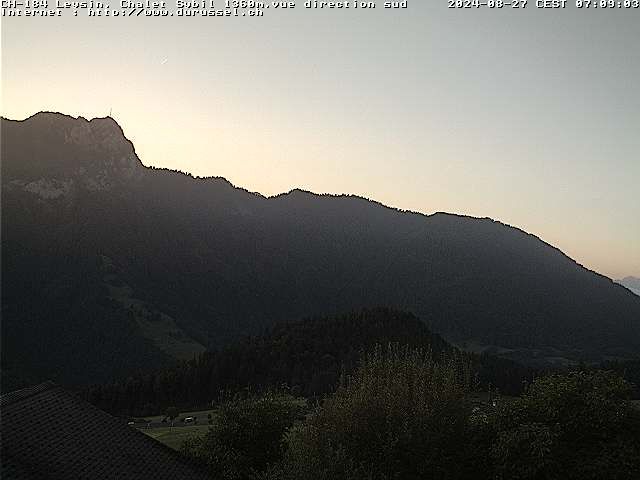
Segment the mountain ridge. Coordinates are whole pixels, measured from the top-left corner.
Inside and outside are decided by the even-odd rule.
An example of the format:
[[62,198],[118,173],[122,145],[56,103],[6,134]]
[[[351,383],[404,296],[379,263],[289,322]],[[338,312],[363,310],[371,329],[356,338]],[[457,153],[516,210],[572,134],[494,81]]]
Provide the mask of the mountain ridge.
[[[628,356],[640,350],[640,303],[636,297],[607,277],[587,269],[533,234],[492,219],[445,213],[426,214],[402,210],[355,195],[316,194],[299,189],[269,197],[243,189],[220,177],[197,177],[181,172],[144,166],[119,126],[49,113],[31,122],[2,119],[2,170],[3,274],[13,282],[3,282],[3,362],[32,373],[45,374],[63,383],[82,383],[95,374],[105,380],[145,366],[170,362],[173,355],[224,345],[239,335],[260,331],[278,320],[337,314],[359,308],[385,305],[413,312],[432,329],[458,345],[473,344],[474,348],[495,349],[511,359],[553,363]],[[84,367],[72,364],[84,342],[95,347]],[[35,344],[48,360],[40,361],[27,352]],[[123,360],[101,361],[98,354],[110,357],[118,350]],[[62,366],[59,372],[50,370],[56,363]]]
[[426,213],[414,210],[391,206],[370,198],[361,195],[344,193],[320,193],[298,187],[293,188],[288,191],[270,195],[266,195],[237,185],[222,176],[197,176],[187,172],[164,167],[158,167],[145,165],[136,153],[134,144],[128,139],[119,123],[112,116],[98,117],[88,119],[82,116],[75,117],[63,113],[51,111],[40,111],[22,120],[10,119],[0,116],[1,120],[12,122],[23,123],[44,116],[65,117],[70,120],[83,121],[89,124],[93,122],[108,121],[116,126],[121,136],[129,144],[134,155],[140,166],[146,169],[178,174],[192,179],[208,181],[213,180],[223,182],[232,188],[267,200],[288,197],[294,194],[300,193],[318,198],[357,199],[391,211],[420,216],[426,218],[442,215],[465,219],[486,220],[493,222],[505,227],[513,229],[532,237],[560,253],[586,270],[609,280],[613,283],[620,283],[595,270],[590,269],[568,255],[561,249],[547,242],[539,236],[514,225],[486,216],[482,217],[452,212],[438,211],[431,213]]

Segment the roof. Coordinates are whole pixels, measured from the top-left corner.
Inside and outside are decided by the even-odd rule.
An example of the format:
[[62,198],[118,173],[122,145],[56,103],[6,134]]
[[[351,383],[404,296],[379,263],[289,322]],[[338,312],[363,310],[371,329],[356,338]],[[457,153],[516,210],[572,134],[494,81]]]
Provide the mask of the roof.
[[126,425],[124,421],[102,411],[51,382],[38,385],[0,396],[0,436],[1,461],[0,475],[3,480],[18,479],[40,479],[45,480],[68,479],[109,479],[198,480],[211,478],[177,452],[150,438],[133,428]]

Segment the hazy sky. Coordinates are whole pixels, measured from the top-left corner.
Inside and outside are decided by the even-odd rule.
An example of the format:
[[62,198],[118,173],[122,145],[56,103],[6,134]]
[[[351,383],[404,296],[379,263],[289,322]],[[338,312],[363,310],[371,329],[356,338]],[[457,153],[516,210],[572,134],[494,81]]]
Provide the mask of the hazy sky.
[[570,2],[565,10],[539,10],[530,2],[526,9],[448,9],[446,0],[410,1],[406,10],[306,10],[300,0],[296,10],[267,11],[262,18],[95,18],[79,17],[2,19],[2,113],[9,118],[22,119],[44,109],[92,118],[113,112],[144,164],[174,168],[202,176],[223,176],[240,186],[269,195],[299,187],[317,192],[356,193],[393,206],[427,213],[446,211],[498,219],[538,235],[584,265],[612,277],[640,274],[640,9],[579,10]]

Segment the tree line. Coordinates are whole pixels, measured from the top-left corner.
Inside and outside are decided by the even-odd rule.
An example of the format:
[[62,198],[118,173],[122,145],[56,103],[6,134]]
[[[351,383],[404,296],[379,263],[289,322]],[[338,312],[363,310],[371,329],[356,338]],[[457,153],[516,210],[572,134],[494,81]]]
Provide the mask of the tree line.
[[[396,343],[429,350],[435,359],[458,351],[439,336],[433,333],[413,314],[387,308],[374,308],[331,317],[319,317],[278,324],[261,335],[245,337],[219,350],[206,352],[189,361],[155,372],[138,374],[119,381],[91,386],[83,391],[83,397],[100,408],[113,414],[143,416],[161,413],[171,406],[183,408],[205,407],[219,402],[221,398],[242,391],[260,392],[273,388],[287,387],[293,395],[319,399],[335,390],[342,374],[352,372],[361,356],[379,344]],[[486,388],[493,388],[510,395],[516,395],[533,379],[535,372],[514,362],[486,355],[467,355],[471,365],[474,380]]]
[[217,420],[204,437],[187,441],[182,448],[183,453],[209,470],[213,478],[225,480],[363,480],[417,480],[433,478],[448,480],[600,480],[605,479],[630,480],[640,478],[640,409],[630,401],[631,385],[613,371],[574,371],[537,377],[519,398],[498,398],[489,402],[474,402],[469,360],[462,357],[448,357],[435,361],[430,352],[405,345],[390,344],[375,349],[362,357],[353,373],[342,377],[337,389],[321,403],[310,406],[291,396],[271,391],[254,397],[232,399],[221,404]]

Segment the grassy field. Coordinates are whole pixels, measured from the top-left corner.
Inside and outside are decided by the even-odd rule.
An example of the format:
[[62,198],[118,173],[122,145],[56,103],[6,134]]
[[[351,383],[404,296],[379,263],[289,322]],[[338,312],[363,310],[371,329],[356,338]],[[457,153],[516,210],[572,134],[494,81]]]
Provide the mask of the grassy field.
[[[203,425],[207,425],[207,415],[211,414],[212,418],[215,419],[217,410],[215,409],[209,409],[211,410],[194,411],[184,412],[180,412],[179,417],[175,421],[176,425],[180,420],[178,419],[183,419],[187,417],[197,417],[198,424]],[[142,418],[147,422],[155,422],[153,423],[161,422],[165,415],[160,415],[158,416],[146,417]],[[167,419],[167,426],[169,426],[169,422]]]
[[209,426],[205,424],[206,425],[196,425],[181,427],[166,427],[147,429],[141,429],[140,431],[152,438],[176,450],[180,449],[184,441],[192,437],[202,437],[207,433]]
[[[164,415],[148,417],[139,420],[144,420],[144,423],[139,423],[139,430],[150,437],[176,450],[180,449],[185,440],[192,437],[201,437],[205,435],[209,428],[207,415],[211,414],[212,419],[215,421],[217,411],[213,409],[208,410],[181,412],[178,418],[174,422],[175,427],[171,427],[171,422],[161,423]],[[198,424],[184,425],[181,420],[187,417],[197,417]],[[145,428],[151,421],[155,425],[151,428]],[[154,426],[159,424],[163,426]]]

